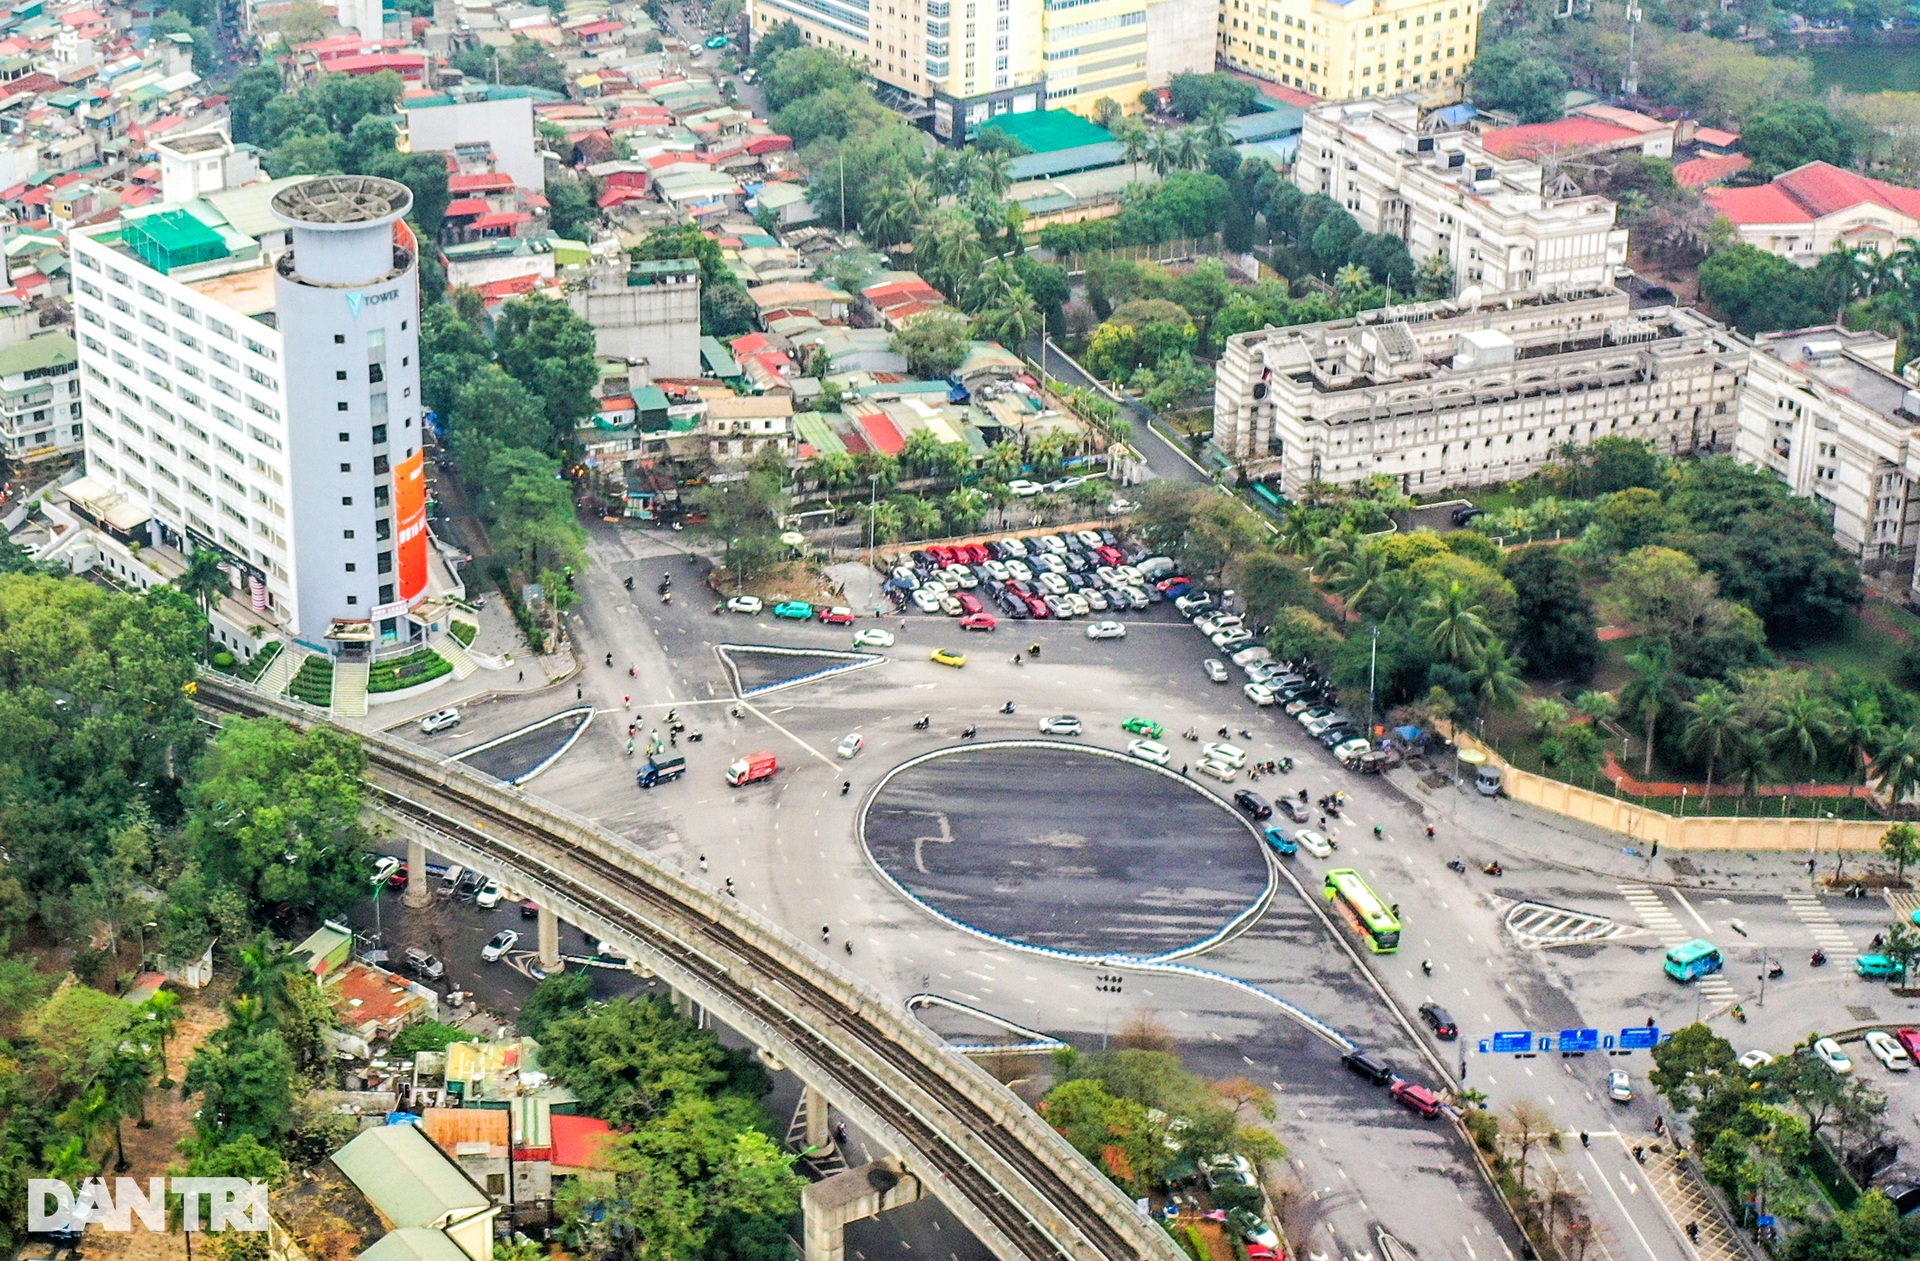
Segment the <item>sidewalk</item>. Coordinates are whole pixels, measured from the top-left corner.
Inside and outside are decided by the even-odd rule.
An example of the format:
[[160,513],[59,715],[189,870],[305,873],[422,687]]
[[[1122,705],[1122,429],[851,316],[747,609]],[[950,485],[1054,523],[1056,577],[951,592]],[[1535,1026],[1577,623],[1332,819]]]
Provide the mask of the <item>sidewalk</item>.
[[[503,598],[496,593],[487,598],[485,606],[473,615],[481,628],[467,651],[482,667],[464,680],[422,690],[415,695],[402,694],[403,698],[370,705],[365,723],[374,729],[388,730],[409,725],[422,716],[447,708],[476,703],[493,697],[531,694],[564,682],[577,671],[577,662],[569,650],[537,655],[529,651]],[[496,670],[487,663],[504,663]]]

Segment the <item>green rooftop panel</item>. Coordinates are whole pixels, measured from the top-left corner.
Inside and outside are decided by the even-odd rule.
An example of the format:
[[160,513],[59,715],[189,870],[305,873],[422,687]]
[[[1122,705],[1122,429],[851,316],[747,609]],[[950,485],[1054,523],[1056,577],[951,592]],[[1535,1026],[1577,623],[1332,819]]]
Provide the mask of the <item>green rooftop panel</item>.
[[176,269],[228,257],[228,244],[219,232],[183,210],[160,211],[127,223],[122,232],[123,243],[152,268],[167,275]]
[[1066,110],[1046,110],[995,116],[976,129],[975,135],[985,130],[998,129],[1032,153],[1047,153],[1112,140],[1106,129]]

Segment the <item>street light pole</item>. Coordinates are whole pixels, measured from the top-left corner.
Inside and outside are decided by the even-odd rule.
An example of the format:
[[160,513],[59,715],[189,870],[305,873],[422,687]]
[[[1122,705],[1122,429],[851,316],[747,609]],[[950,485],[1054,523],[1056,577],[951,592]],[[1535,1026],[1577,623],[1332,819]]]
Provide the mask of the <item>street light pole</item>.
[[1376,709],[1376,689],[1375,685],[1379,628],[1376,624],[1372,632],[1372,641],[1370,649],[1369,672],[1368,740],[1372,740]]
[[870,498],[868,528],[867,563],[869,570],[873,565],[873,552],[875,544],[875,514],[877,506],[877,474],[869,474]]

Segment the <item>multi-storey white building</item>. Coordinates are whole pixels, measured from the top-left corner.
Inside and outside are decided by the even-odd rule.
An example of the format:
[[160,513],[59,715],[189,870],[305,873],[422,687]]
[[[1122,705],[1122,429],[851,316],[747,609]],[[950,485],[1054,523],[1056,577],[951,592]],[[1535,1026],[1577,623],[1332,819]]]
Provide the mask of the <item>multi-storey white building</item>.
[[[41,460],[81,449],[83,433],[76,342],[65,330],[49,330],[0,348],[0,452],[13,464]],[[23,318],[37,322],[37,315],[30,312]]]
[[412,200],[404,184],[368,176],[289,178],[154,207],[72,236],[89,495],[117,497],[115,527],[185,551],[213,547],[244,577],[242,598],[297,641],[313,649],[351,656],[420,639],[428,569],[418,372],[418,301],[415,242],[402,219]]
[[1413,495],[1513,480],[1546,465],[1562,447],[1610,436],[1648,440],[1664,452],[1725,450],[1732,442],[1746,349],[1736,336],[1692,310],[1663,306],[1633,311],[1629,295],[1612,287],[1557,296],[1529,293],[1502,295],[1465,306],[1447,301],[1373,311],[1347,319],[1230,336],[1216,375],[1214,443],[1255,477],[1279,476],[1289,494],[1314,481],[1342,485],[1385,473]]
[[1501,159],[1486,152],[1473,132],[1439,127],[1436,113],[1421,117],[1417,103],[1405,98],[1355,101],[1317,106],[1305,114],[1292,181],[1308,194],[1322,194],[1345,206],[1364,230],[1400,237],[1418,263],[1438,254],[1450,263],[1458,285],[1498,292],[1556,287],[1587,288],[1611,283],[1627,261],[1628,232],[1615,224],[1615,204],[1601,196],[1559,196],[1540,165],[1530,161]]
[[1893,371],[1896,342],[1878,333],[1823,327],[1762,335],[1756,339],[1740,404],[1736,452],[1741,461],[1775,473],[1798,495],[1813,497],[1831,516],[1835,540],[1871,571],[1911,564],[1920,546],[1920,391]]

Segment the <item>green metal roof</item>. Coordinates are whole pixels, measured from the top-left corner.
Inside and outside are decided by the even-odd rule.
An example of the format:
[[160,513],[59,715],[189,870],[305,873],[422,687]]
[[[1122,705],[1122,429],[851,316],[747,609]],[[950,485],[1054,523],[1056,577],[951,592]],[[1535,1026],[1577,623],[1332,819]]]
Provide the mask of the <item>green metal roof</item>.
[[442,1230],[423,1228],[408,1228],[391,1231],[359,1254],[359,1261],[469,1261],[464,1251]]
[[811,446],[819,454],[844,454],[846,450],[845,443],[833,429],[825,416],[817,412],[805,412],[794,415],[794,425],[797,437]]
[[386,1125],[362,1132],[332,1156],[333,1163],[395,1228],[432,1226],[439,1222],[463,1220],[486,1210],[491,1205],[486,1195],[414,1125]]
[[47,333],[15,344],[0,351],[0,378],[22,374],[33,370],[51,368],[75,363],[77,359],[77,348],[73,337],[65,333]]
[[702,359],[709,371],[722,378],[737,377],[740,373],[739,365],[725,345],[713,336],[703,336],[700,341]]
[[654,385],[647,385],[634,390],[632,394],[637,412],[641,413],[666,411],[669,406],[669,400],[661,388]]

